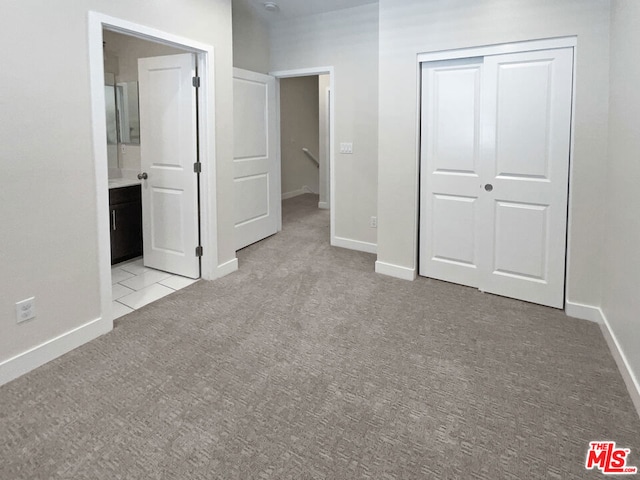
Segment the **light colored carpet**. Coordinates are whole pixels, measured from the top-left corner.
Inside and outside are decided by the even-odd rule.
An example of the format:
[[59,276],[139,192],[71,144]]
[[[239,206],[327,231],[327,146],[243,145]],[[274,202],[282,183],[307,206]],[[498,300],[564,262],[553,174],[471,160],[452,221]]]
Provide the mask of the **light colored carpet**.
[[630,465],[640,465],[640,421],[597,325],[565,317],[564,312],[482,293],[476,290],[422,278],[412,283],[374,274],[375,256],[328,246],[329,213],[317,210],[317,197],[309,195],[284,201],[284,232],[239,252],[240,271],[216,282],[200,282],[120,319],[114,331],[0,388],[0,479],[34,479],[466,479],[568,479],[603,478],[599,472],[585,472],[584,461],[589,441],[610,439],[632,449]]

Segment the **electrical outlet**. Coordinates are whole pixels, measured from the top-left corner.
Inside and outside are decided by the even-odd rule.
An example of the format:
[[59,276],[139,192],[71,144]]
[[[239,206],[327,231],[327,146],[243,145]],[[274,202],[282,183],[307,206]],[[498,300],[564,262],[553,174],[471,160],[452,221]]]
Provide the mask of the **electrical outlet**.
[[17,324],[31,319],[36,317],[35,296],[16,303],[16,318]]
[[377,217],[375,216],[371,216],[370,219],[370,227],[373,228],[377,228]]

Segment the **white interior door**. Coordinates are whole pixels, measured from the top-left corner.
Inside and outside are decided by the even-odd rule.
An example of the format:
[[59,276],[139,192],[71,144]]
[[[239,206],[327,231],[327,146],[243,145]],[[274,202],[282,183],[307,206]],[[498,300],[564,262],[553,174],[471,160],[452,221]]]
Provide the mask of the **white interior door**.
[[491,56],[475,60],[423,63],[423,87],[421,181],[420,274],[479,288],[484,291],[559,308],[563,307],[564,291],[568,182],[571,116],[573,51],[569,48]]
[[175,55],[138,59],[141,138],[141,160],[142,170],[147,176],[142,185],[144,264],[150,267],[192,278],[200,277],[200,263],[196,252],[199,236],[197,177],[194,168],[197,157],[196,90],[193,84],[195,73],[195,57],[192,53]]
[[[484,249],[481,286],[484,291],[555,307],[562,308],[564,297],[568,189],[573,71],[573,49],[561,49],[485,57],[484,73],[484,146],[482,158],[483,197],[482,212]],[[491,184],[491,192],[485,189]]]
[[275,78],[270,76],[234,68],[234,186],[235,242],[237,250],[277,233],[281,214],[280,197],[280,164],[277,155],[277,139]]
[[421,241],[419,268],[420,275],[477,287],[478,281],[479,242],[477,236],[478,201],[480,178],[480,105],[482,58],[431,63],[423,68],[422,150],[420,235]]

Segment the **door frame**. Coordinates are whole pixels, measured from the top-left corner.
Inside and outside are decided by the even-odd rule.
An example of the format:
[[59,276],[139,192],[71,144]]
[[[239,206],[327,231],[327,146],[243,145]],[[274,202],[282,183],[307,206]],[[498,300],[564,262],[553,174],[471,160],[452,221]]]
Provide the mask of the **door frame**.
[[569,152],[567,215],[567,223],[564,288],[564,307],[566,311],[569,303],[567,288],[570,277],[572,225],[573,197],[573,185],[574,181],[573,166],[575,130],[574,126],[575,112],[577,60],[577,36],[560,37],[522,41],[507,43],[428,52],[417,54],[416,72],[417,78],[417,96],[418,102],[416,128],[416,189],[414,210],[416,214],[415,219],[415,240],[416,244],[415,255],[416,269],[414,275],[419,271],[420,225],[420,214],[421,194],[420,187],[421,139],[422,71],[421,64],[427,62],[450,60],[505,54],[564,48],[572,48],[574,53],[573,58],[573,76],[571,106],[571,118]]
[[217,232],[216,166],[214,126],[215,127],[214,97],[214,50],[212,46],[173,34],[93,11],[88,12],[89,75],[90,79],[93,156],[95,170],[96,210],[98,237],[98,263],[100,294],[100,317],[113,324],[110,253],[108,173],[107,161],[105,103],[103,87],[104,79],[103,29],[153,42],[183,49],[196,55],[196,63],[201,81],[201,85],[198,94],[198,113],[199,157],[204,166],[203,172],[200,176],[200,223],[201,241],[205,254],[201,259],[201,278],[209,280],[219,277],[218,267]]
[[[332,114],[331,109],[331,98],[332,96],[331,89],[328,85],[323,93],[325,98],[322,100],[326,106],[326,114],[319,119],[325,123],[323,127],[326,133],[325,144],[323,148],[321,144],[319,154],[324,148],[325,152],[325,157],[327,160],[327,169],[329,165],[328,161],[331,150],[331,138],[330,131]],[[330,199],[325,196],[325,202],[319,201],[318,208],[323,209],[330,209],[331,204]],[[324,183],[330,195],[332,189],[330,188],[328,175],[324,180],[320,178],[319,192],[322,190],[322,183]],[[321,143],[323,139],[321,135],[320,139]],[[319,155],[321,159],[323,157]]]
[[[276,78],[276,109],[278,132],[277,147],[279,162],[281,166],[281,143],[280,120],[280,79],[287,78],[323,75],[328,74],[329,78],[330,99],[329,110],[329,198],[330,222],[330,244],[336,247],[335,224],[335,124],[335,75],[333,66],[326,66],[322,67],[314,67],[299,69],[277,71],[269,72],[270,75]],[[279,231],[282,230],[282,216],[280,211],[279,218]]]

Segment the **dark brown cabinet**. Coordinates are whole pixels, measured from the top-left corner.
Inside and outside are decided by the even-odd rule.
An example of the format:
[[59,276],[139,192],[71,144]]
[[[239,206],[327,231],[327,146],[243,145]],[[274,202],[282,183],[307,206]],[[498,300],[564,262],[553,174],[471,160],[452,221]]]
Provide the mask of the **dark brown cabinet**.
[[141,189],[140,185],[109,189],[111,248],[111,265],[143,255],[142,231],[142,220]]

